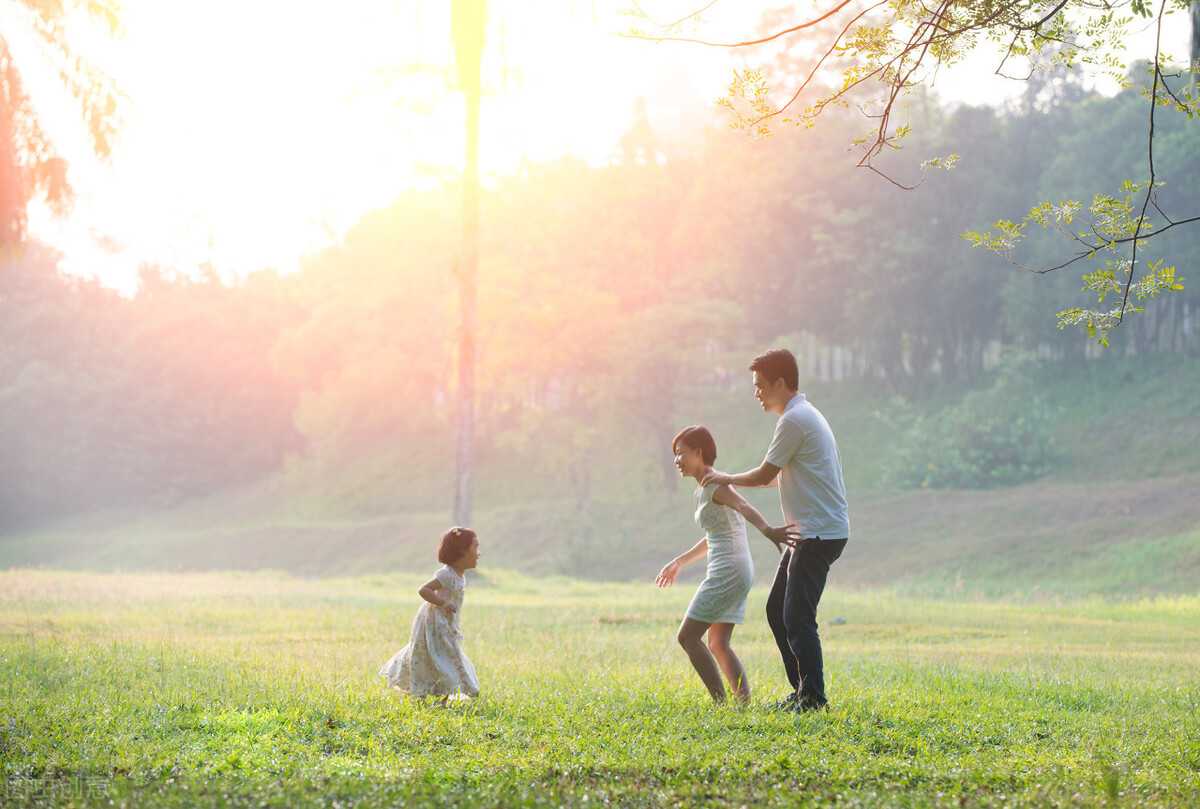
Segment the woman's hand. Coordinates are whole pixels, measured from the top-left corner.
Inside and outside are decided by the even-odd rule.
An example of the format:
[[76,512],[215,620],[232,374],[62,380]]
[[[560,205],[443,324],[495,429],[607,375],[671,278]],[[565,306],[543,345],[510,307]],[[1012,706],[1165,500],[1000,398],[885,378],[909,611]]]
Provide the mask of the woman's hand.
[[762,530],[763,535],[773,542],[782,553],[784,546],[794,548],[799,541],[803,538],[800,530],[796,528],[794,524],[789,524],[781,527],[774,527],[768,526]]
[[679,562],[673,560],[662,568],[656,579],[656,585],[661,588],[669,587],[674,583],[680,568]]
[[448,618],[453,619],[455,612],[455,608],[453,604],[448,603],[444,603],[440,608],[446,616]]

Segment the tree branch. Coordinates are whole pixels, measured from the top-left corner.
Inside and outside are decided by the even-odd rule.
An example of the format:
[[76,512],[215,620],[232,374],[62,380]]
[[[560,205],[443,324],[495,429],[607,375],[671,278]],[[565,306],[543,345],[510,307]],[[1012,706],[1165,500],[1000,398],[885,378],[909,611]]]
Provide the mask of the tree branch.
[[[1125,244],[1139,240],[1146,240],[1162,234],[1176,226],[1200,222],[1200,215],[1180,220],[1169,220],[1170,224],[1164,227],[1132,237],[1110,240],[1106,243],[1111,245]],[[1022,265],[1024,269],[1040,274],[1044,274],[1062,269],[1103,249],[1105,245],[1088,245],[1089,249],[1076,255],[1067,261],[1053,267],[1037,269]]]
[[654,26],[662,30],[671,30],[688,21],[700,16],[717,4],[721,0],[712,0],[702,7],[679,18],[669,23],[659,23],[651,20],[649,16],[641,7],[637,0],[631,0],[635,9]]
[[1136,223],[1132,240],[1131,257],[1129,269],[1117,323],[1122,323],[1135,274],[1139,236],[1145,220],[1145,213],[1155,189],[1155,170],[1153,150],[1154,141],[1155,115],[1157,104],[1157,91],[1160,74],[1160,52],[1162,20],[1167,0],[1161,0],[1157,21],[1152,86],[1150,97],[1149,126],[1147,147],[1149,170],[1149,182],[1140,214]]
[[852,2],[852,0],[843,0],[839,4],[817,17],[758,39],[733,42],[716,42],[686,37],[664,36],[659,37],[634,34],[624,35],[633,38],[664,42],[678,42],[725,48],[739,48],[763,44],[795,32],[812,27],[835,15]]
[[[826,60],[837,48],[851,27],[869,13],[888,3],[891,0],[881,0],[873,5],[867,7],[848,21],[834,39],[832,43],[786,103],[775,110],[754,120],[750,125],[755,126],[770,118],[775,117],[787,110],[799,97],[810,83]],[[848,87],[830,99],[837,98],[850,88]]]

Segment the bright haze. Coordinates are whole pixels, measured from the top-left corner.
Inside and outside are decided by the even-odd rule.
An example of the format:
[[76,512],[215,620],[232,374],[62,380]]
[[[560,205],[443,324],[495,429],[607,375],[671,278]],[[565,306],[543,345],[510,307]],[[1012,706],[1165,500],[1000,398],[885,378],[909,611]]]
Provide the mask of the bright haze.
[[[385,206],[403,189],[438,183],[462,164],[461,101],[455,91],[448,2],[347,0],[336,4],[219,0],[127,0],[122,5],[123,34],[111,41],[81,27],[79,38],[118,82],[127,98],[112,159],[102,164],[88,157],[84,133],[49,76],[30,75],[48,127],[71,163],[78,200],[67,218],[55,218],[41,205],[30,210],[32,235],[62,251],[65,271],[99,276],[107,284],[132,292],[142,263],[189,273],[206,263],[227,279],[260,269],[294,270],[302,257],[338,240],[365,212]],[[733,67],[763,64],[768,54],[675,43],[654,43],[621,36],[643,21],[630,18],[626,0],[491,0],[485,67],[482,156],[485,179],[515,172],[523,165],[571,156],[599,166],[611,161],[639,99],[643,99],[656,136],[679,145],[726,121],[713,102],[723,93]],[[1020,93],[1022,84],[993,75],[998,55],[984,48],[966,64],[937,76],[934,90],[946,103],[1000,104]],[[688,33],[732,40],[756,33],[774,2],[718,2],[684,30]],[[704,5],[696,0],[648,0],[639,6],[651,21],[673,21]],[[1186,25],[1167,25],[1165,51],[1185,53]],[[1136,35],[1125,59],[1149,55],[1152,31]]]

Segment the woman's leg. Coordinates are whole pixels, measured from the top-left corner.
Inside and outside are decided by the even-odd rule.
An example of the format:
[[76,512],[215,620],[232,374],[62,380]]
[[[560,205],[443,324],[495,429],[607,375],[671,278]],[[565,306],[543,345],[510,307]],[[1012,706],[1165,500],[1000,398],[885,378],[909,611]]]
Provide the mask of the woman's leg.
[[703,635],[710,628],[710,624],[685,617],[677,633],[677,638],[713,699],[719,703],[724,701],[726,697],[717,663],[702,640]]
[[735,624],[723,623],[715,623],[709,629],[707,635],[709,649],[719,666],[729,684],[730,690],[742,704],[750,701],[750,686],[743,666],[730,645]]

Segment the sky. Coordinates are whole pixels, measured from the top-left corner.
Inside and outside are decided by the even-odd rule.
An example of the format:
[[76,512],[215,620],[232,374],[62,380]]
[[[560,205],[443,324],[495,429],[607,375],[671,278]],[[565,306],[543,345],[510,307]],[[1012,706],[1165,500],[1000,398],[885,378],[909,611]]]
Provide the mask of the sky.
[[[295,270],[303,257],[339,240],[364,213],[388,204],[402,189],[436,182],[461,164],[461,97],[454,91],[447,0],[340,0],[337,4],[246,0],[122,0],[123,32],[114,39],[77,25],[77,40],[117,82],[125,96],[117,142],[107,162],[90,157],[82,128],[52,76],[39,74],[36,47],[15,47],[45,126],[70,162],[77,199],[68,217],[56,217],[39,204],[30,210],[30,232],[61,251],[64,271],[92,276],[127,292],[135,289],[138,266],[152,264],[185,272],[208,263],[228,280],[258,269]],[[645,98],[655,135],[675,142],[726,120],[713,102],[723,93],[733,67],[761,64],[763,53],[641,41],[620,36],[629,29],[628,0],[490,0],[481,162],[485,180],[518,170],[521,164],[571,155],[600,166],[612,159],[639,97]],[[1021,92],[1022,84],[993,75],[997,54],[986,50],[936,79],[935,92],[948,103],[999,103]],[[762,10],[779,4],[756,0],[718,0],[690,32],[724,37],[754,34]],[[641,0],[640,8],[654,20],[673,20],[697,7],[697,0]],[[1164,50],[1183,55],[1187,45],[1186,18],[1179,16],[1167,25]],[[1153,29],[1135,35],[1126,59],[1152,54]]]

